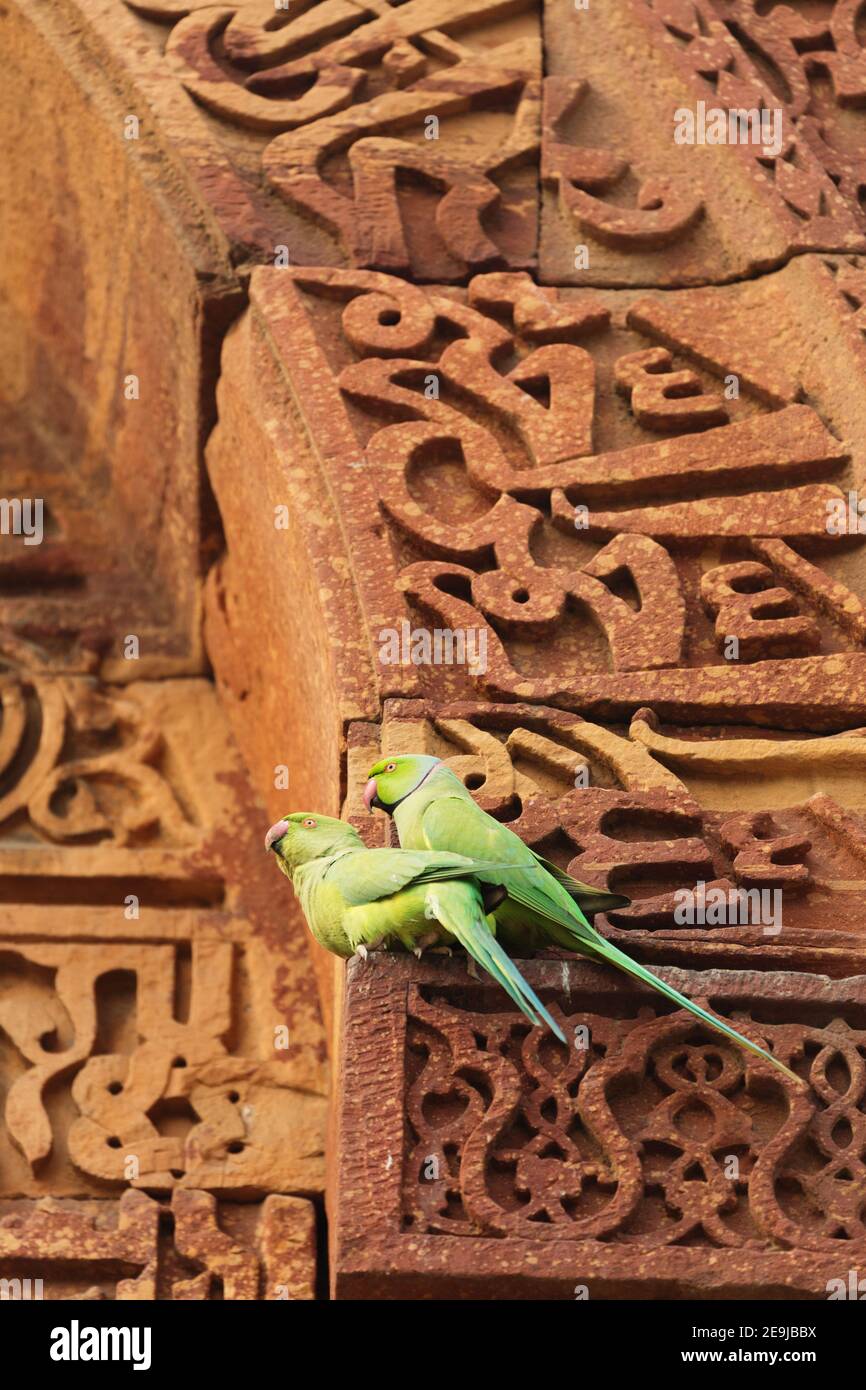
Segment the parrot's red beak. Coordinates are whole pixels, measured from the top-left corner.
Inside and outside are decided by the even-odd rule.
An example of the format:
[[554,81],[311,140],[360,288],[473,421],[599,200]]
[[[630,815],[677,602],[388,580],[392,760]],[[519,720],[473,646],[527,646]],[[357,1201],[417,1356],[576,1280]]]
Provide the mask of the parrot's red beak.
[[287,820],[280,820],[272,825],[267,832],[265,839],[265,847],[266,851],[272,849],[275,843],[281,839],[287,832],[289,828]]
[[364,790],[363,797],[365,808],[369,814],[372,810],[374,801],[377,795],[377,784],[375,778],[371,778],[367,783]]

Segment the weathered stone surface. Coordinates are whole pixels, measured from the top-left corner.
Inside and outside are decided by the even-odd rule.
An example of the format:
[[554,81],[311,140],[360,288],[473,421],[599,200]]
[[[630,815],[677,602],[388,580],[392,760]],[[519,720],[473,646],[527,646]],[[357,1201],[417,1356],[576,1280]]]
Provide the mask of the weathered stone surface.
[[[140,1192],[127,1192],[118,1200],[0,1200],[0,1275],[7,1298],[152,1300],[156,1299],[201,1300],[220,1295],[227,1300],[273,1299],[309,1300],[315,1293],[315,1213],[311,1203],[297,1197],[269,1196],[261,1204],[218,1204],[208,1192],[187,1190],[175,1194],[169,1208]],[[166,1218],[170,1215],[172,1236]]]
[[[866,169],[864,145],[866,134],[862,110],[866,84],[856,6],[837,1],[819,16],[804,6],[762,6],[754,0],[712,0],[718,18],[736,38],[741,51],[749,49],[762,66],[765,81],[776,102],[784,104],[804,146],[813,153],[838,188],[861,228],[864,224],[860,190]],[[676,19],[672,10],[669,32],[677,33]],[[689,36],[679,29],[680,40],[691,46]]]
[[173,0],[74,0],[62,10],[90,51],[104,62],[116,85],[134,86],[185,198],[197,206],[211,236],[230,249],[233,260],[272,260],[282,246],[293,263],[370,266],[437,280],[461,280],[477,269],[534,266],[537,253],[542,21],[535,0],[412,0],[398,7],[376,0],[372,5],[336,0],[276,10],[271,0],[239,0],[229,5],[174,4]]
[[[71,0],[50,20],[39,6],[33,21],[70,63],[83,51],[101,66],[115,90],[132,87],[158,133],[160,154],[172,163],[176,199],[191,204],[235,259],[272,260],[282,246],[294,265],[354,265],[438,282],[461,281],[480,270],[538,268],[546,281],[563,284],[680,284],[718,282],[773,268],[802,252],[865,250],[864,223],[857,192],[862,161],[859,40],[845,5],[827,22],[774,9],[760,14],[749,0],[697,0],[671,5],[641,0],[611,0],[594,10],[528,0],[413,0],[400,5],[329,0],[281,11],[268,0],[238,0],[226,6],[169,0]],[[674,113],[704,107],[779,112],[781,130],[773,146],[675,142]],[[587,246],[590,264],[575,268],[577,246]]]
[[[209,470],[226,526],[228,556],[215,602],[216,664],[256,713],[245,736],[263,773],[274,761],[288,652],[301,654],[293,673],[312,751],[321,747],[321,727],[307,718],[373,717],[381,697],[412,694],[538,701],[608,718],[627,717],[645,704],[672,722],[745,721],[780,727],[842,728],[866,719],[861,536],[833,519],[846,512],[866,434],[861,395],[848,386],[866,375],[866,356],[855,297],[863,272],[854,260],[807,258],[763,279],[725,288],[660,293],[539,290],[525,274],[476,276],[466,291],[423,289],[374,272],[259,269],[253,274],[251,310],[226,343],[219,424],[209,449]],[[434,628],[465,646],[438,650],[412,646],[416,630],[431,643]],[[238,470],[243,452],[267,460],[261,470]],[[289,518],[281,531],[275,519],[282,502]],[[258,614],[273,614],[264,641]]]
[[0,1135],[0,1193],[110,1196],[126,1184],[156,1193],[191,1187],[243,1198],[274,1192],[318,1192],[322,1187],[325,1104],[324,1042],[301,923],[294,908],[274,896],[270,866],[262,861],[259,830],[266,814],[252,799],[210,686],[203,682],[136,683],[118,690],[78,678],[59,678],[32,667],[3,681],[2,765],[8,789],[0,805],[0,1013],[3,1032],[4,1125]]
[[[215,342],[240,301],[225,242],[214,234],[183,190],[145,97],[103,50],[101,38],[123,45],[124,6],[104,7],[99,42],[74,7],[40,3],[5,7],[1,22],[8,71],[0,106],[10,157],[0,173],[0,230],[5,252],[0,270],[0,421],[5,497],[43,498],[45,538],[39,547],[3,534],[0,576],[4,597],[4,626],[40,644],[58,669],[100,670],[112,682],[133,678],[132,666],[124,658],[124,639],[132,633],[140,643],[139,675],[197,674],[204,670],[200,634],[200,593],[203,564],[213,547],[213,519],[200,492],[199,452],[212,412],[206,383],[215,368]],[[124,138],[130,116],[140,122],[139,139]]]
[[[211,575],[206,596],[205,637],[219,688],[256,786],[267,796],[272,820],[292,806],[338,815],[342,793],[343,730],[350,719],[377,717],[378,692],[373,660],[374,633],[403,613],[373,496],[356,467],[357,443],[344,421],[335,385],[321,372],[310,325],[288,321],[282,331],[286,356],[275,361],[272,338],[274,327],[253,312],[247,313],[227,339],[219,394],[219,423],[208,445],[208,470],[223,518],[228,553]],[[306,434],[296,395],[299,388],[303,399],[319,401],[326,434],[313,441]],[[332,999],[333,961],[310,940],[326,1010]],[[323,473],[317,445],[337,464],[332,478]],[[286,379],[284,364],[290,359],[303,378]],[[290,894],[275,880],[274,897],[285,905]],[[257,467],[237,469],[241,457],[259,460]],[[354,544],[347,554],[345,526],[352,530]],[[277,769],[285,769],[285,779],[276,780]]]
[[[801,69],[824,72],[824,60],[844,62],[842,56],[797,51],[795,34],[813,39],[825,26],[793,14],[789,7],[754,5],[747,0],[674,0],[609,0],[584,10],[549,2],[544,9],[546,55],[541,173],[544,201],[539,267],[542,280],[550,284],[671,285],[718,283],[778,268],[788,257],[810,251],[863,251],[864,223],[856,192],[856,174],[841,152],[819,116],[799,119],[808,106]],[[712,138],[683,143],[675,137],[685,111],[697,119],[700,107],[704,117],[719,109],[729,129],[728,111],[766,112],[777,122],[769,143],[712,143]],[[794,102],[788,102],[788,79],[797,67]],[[852,18],[847,26],[856,50]]]
[[653,993],[600,967],[557,961],[521,962],[521,967],[575,1043],[568,1049],[527,1024],[489,980],[471,980],[460,961],[383,957],[349,964],[344,1042],[335,1296],[350,1298],[826,1298],[833,1279],[845,1279],[854,1252],[863,1250],[862,1169],[857,1138],[862,1128],[863,977],[832,982],[821,975],[666,971],[669,982],[727,1015],[793,1067],[810,1085],[797,1090],[765,1064],[715,1036],[682,1012],[668,1012]]
[[[311,0],[282,13],[268,0],[13,0],[1,17],[11,59],[0,114],[8,118],[0,384],[6,493],[45,496],[46,540],[35,550],[2,536],[0,588],[8,598],[0,644],[0,1278],[48,1273],[49,1297],[309,1298],[315,1293],[315,1196],[324,1183],[325,1038],[339,1082],[330,1114],[328,1196],[337,1296],[592,1296],[820,1297],[862,1243],[862,1086],[866,581],[858,501],[866,437],[862,54],[856,7],[757,5],[748,0],[606,0],[586,11],[528,0]],[[261,853],[261,828],[291,805],[347,814],[372,844],[389,832],[360,802],[362,777],[379,753],[421,748],[444,755],[486,808],[583,879],[629,892],[633,906],[598,920],[601,930],[777,1047],[813,1084],[808,1100],[612,974],[560,959],[526,963],[527,972],[571,1028],[589,1024],[588,1050],[529,1032],[461,962],[377,961],[368,973],[336,964],[314,950],[322,1022],[298,908]],[[779,112],[779,150],[674,141],[675,112],[702,104]],[[781,920],[681,921],[678,894],[706,890],[779,894]],[[206,586],[206,646],[256,793],[253,797],[207,683],[201,674],[201,577],[220,545],[212,485],[227,545]]]

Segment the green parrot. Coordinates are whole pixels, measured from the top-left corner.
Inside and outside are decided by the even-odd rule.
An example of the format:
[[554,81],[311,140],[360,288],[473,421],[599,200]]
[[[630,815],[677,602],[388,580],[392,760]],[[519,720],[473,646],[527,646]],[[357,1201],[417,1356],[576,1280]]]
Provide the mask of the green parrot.
[[458,943],[497,981],[536,1027],[542,1020],[563,1043],[566,1037],[496,939],[494,919],[486,914],[482,890],[473,861],[457,853],[380,848],[367,849],[354,827],[342,821],[313,813],[296,812],[275,823],[266,833],[265,848],[274,852],[281,871],[290,878],[313,936],[327,950],[344,958],[397,944],[420,955],[427,946]]
[[379,808],[393,817],[403,850],[459,853],[473,862],[488,910],[495,916],[498,940],[508,949],[523,952],[552,947],[567,948],[595,961],[606,961],[647,984],[696,1016],[709,1026],[769,1062],[795,1082],[801,1080],[771,1054],[693,1002],[606,940],[589,922],[585,913],[626,904],[630,901],[583,885],[530,848],[512,831],[481,809],[458,777],[438,759],[428,755],[398,755],[373,765],[363,796],[367,809]]

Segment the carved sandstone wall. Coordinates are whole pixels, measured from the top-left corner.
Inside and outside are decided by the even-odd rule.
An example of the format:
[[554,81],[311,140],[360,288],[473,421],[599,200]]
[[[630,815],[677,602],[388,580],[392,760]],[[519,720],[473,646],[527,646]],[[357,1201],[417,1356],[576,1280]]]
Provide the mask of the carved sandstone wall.
[[[15,60],[4,101],[15,136],[1,352],[11,494],[44,491],[51,524],[39,550],[3,537],[9,695],[4,711],[9,839],[0,856],[14,955],[0,1023],[9,1045],[0,1265],[41,1258],[49,1215],[27,1205],[50,1192],[75,1244],[118,1270],[117,1296],[310,1296],[314,1269],[311,1202],[323,1183],[324,1036],[334,1077],[327,1149],[332,1288],[337,1296],[661,1296],[815,1298],[866,1254],[863,1160],[866,942],[866,580],[857,507],[866,450],[866,67],[855,5],[708,0],[417,0],[254,0],[225,6],[193,0],[13,2],[3,20]],[[632,984],[580,963],[539,959],[525,970],[569,1030],[590,1029],[584,1051],[536,1035],[460,962],[380,959],[345,972],[315,949],[257,847],[267,812],[302,806],[351,816],[373,844],[386,830],[364,815],[359,785],[377,755],[421,748],[444,756],[488,809],[585,880],[628,892],[635,904],[598,922],[613,939],[777,1049],[810,1085],[802,1097]],[[698,884],[781,893],[782,923],[677,920],[677,891]],[[775,120],[775,144],[676,143],[676,111],[760,109]],[[435,631],[471,637],[474,661],[412,660]],[[125,921],[117,905],[140,879],[156,899],[154,928]],[[218,694],[258,798],[253,803],[204,671],[201,621]],[[56,1277],[87,1291],[86,1260]],[[142,1154],[138,1179],[124,1184],[122,1155]],[[126,633],[141,636],[141,664],[123,659]],[[270,1040],[280,1022],[298,1039],[284,1054]]]

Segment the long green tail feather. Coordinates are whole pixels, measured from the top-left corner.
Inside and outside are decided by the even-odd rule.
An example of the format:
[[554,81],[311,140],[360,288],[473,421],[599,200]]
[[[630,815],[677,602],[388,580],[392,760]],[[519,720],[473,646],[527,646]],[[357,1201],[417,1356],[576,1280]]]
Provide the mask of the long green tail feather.
[[761,1046],[751,1041],[731,1026],[699,1006],[606,940],[600,937],[594,950],[600,957],[646,983],[690,1012],[716,1031],[736,1042],[743,1047],[767,1061],[799,1085],[803,1085],[802,1079]]
[[429,893],[438,920],[460,943],[467,951],[501,986],[536,1027],[542,1020],[560,1041],[567,1043],[563,1032],[491,932],[479,910],[475,919],[465,920],[453,910],[433,886]]
[[568,907],[546,896],[528,874],[525,878],[511,878],[508,885],[509,898],[546,918],[550,926],[550,939],[557,944],[605,960],[646,983],[690,1012],[712,1028],[770,1063],[787,1077],[801,1085],[803,1080],[762,1047],[752,1042],[726,1023],[694,1003],[616,947],[587,922],[576,903],[570,902]]

